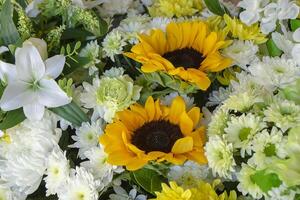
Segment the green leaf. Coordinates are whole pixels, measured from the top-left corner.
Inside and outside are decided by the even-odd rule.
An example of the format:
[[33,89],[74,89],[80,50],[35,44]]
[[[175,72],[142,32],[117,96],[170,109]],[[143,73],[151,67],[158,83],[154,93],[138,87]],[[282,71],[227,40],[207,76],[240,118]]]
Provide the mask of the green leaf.
[[254,174],[250,176],[251,180],[260,187],[260,189],[264,192],[268,192],[271,188],[275,187],[279,187],[281,184],[282,183],[277,174],[273,173],[266,173],[266,170],[259,170]]
[[300,20],[296,19],[291,19],[290,22],[290,26],[292,31],[294,31],[300,27]]
[[11,0],[6,0],[2,8],[0,15],[0,44],[4,45],[8,46],[7,45],[15,43],[20,39],[20,37],[16,27],[13,21],[13,12],[12,14],[13,8],[10,1]]
[[80,109],[76,103],[72,101],[71,103],[64,106],[59,107],[55,108],[51,108],[48,110],[50,110],[61,117],[70,122],[74,125],[79,126],[84,122],[88,122],[89,120],[89,119],[85,113]]
[[276,45],[272,39],[269,39],[266,44],[267,46],[268,51],[270,56],[274,57],[279,56],[283,53],[282,52]]
[[161,191],[161,184],[163,181],[161,176],[156,172],[153,170],[144,168],[133,172],[132,171],[132,175],[137,184],[141,186],[144,190],[152,194],[156,194],[153,192],[157,191]]
[[219,0],[204,0],[205,3],[208,9],[213,13],[217,15],[223,16],[225,14],[225,10],[224,9],[220,4]]
[[11,128],[24,121],[26,118],[23,112],[23,110],[24,109],[20,108],[19,109],[7,112],[4,117],[0,123],[0,130],[5,130]]
[[76,55],[76,56],[71,57],[74,59],[71,59],[67,57],[67,61],[66,61],[69,65],[69,67],[64,67],[63,74],[66,75],[70,74],[80,68],[81,68],[87,64],[91,61],[91,58],[85,57],[80,57]]

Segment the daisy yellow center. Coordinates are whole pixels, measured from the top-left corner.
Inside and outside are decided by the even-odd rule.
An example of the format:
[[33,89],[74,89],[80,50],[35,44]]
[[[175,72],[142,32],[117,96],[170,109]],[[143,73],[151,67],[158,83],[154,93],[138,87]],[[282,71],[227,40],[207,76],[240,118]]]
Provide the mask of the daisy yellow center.
[[176,67],[184,67],[185,69],[190,68],[199,68],[201,64],[204,59],[203,55],[194,49],[192,48],[182,48],[184,49],[173,50],[175,51],[165,53],[162,57],[163,57],[169,61]]
[[264,151],[265,155],[269,157],[271,156],[275,156],[276,154],[276,148],[274,144],[269,144],[265,147]]
[[251,128],[244,127],[246,128],[242,128],[239,133],[239,137],[241,141],[247,140],[248,136],[250,135],[251,129]]
[[136,130],[135,131],[132,140],[132,144],[143,150],[147,153],[153,151],[159,151],[167,153],[171,152],[171,150],[175,142],[179,139],[183,137],[183,135],[180,130],[179,126],[170,123],[170,122],[164,120],[161,120],[157,121],[153,121],[146,123],[141,127]]

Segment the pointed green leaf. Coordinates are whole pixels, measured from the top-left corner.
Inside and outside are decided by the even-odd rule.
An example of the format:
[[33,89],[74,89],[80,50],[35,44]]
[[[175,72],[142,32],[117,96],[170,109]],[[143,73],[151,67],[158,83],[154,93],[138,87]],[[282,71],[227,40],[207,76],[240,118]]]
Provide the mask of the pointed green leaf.
[[224,9],[220,4],[219,0],[204,0],[205,3],[208,9],[213,13],[217,15],[223,16],[225,14],[225,10]]
[[294,31],[300,27],[300,20],[298,19],[291,19],[290,22],[290,26],[292,31]]
[[1,120],[0,125],[0,130],[5,130],[13,127],[24,121],[26,118],[23,112],[23,110],[24,109],[20,108],[19,109],[11,111],[8,111],[8,112],[4,114],[4,118]]
[[250,176],[250,177],[252,181],[253,182],[259,186],[262,191],[267,193],[271,188],[275,187],[279,187],[281,184],[282,183],[277,174],[273,173],[267,173],[266,170],[259,170],[254,174]]
[[272,39],[269,39],[266,44],[267,46],[268,51],[270,56],[274,57],[279,56],[283,53],[282,52],[276,45]]
[[20,37],[16,27],[13,21],[13,8],[11,4],[10,0],[6,0],[2,8],[0,15],[0,44],[5,45],[7,45],[15,43],[20,39]]

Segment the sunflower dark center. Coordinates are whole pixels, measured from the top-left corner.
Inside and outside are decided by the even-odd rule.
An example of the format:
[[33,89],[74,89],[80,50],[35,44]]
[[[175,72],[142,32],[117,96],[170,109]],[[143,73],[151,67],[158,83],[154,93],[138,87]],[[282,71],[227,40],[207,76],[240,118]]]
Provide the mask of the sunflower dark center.
[[204,56],[199,52],[192,48],[182,48],[184,49],[180,49],[165,53],[162,57],[163,57],[168,60],[176,67],[184,67],[185,69],[190,68],[199,68],[200,66],[200,65],[204,59]]
[[140,149],[145,151],[147,153],[153,151],[159,151],[167,153],[171,152],[171,150],[174,144],[178,139],[183,137],[183,136],[179,127],[179,126],[170,123],[170,122],[162,120],[158,120],[160,121],[153,121],[146,123],[135,131],[131,142]]

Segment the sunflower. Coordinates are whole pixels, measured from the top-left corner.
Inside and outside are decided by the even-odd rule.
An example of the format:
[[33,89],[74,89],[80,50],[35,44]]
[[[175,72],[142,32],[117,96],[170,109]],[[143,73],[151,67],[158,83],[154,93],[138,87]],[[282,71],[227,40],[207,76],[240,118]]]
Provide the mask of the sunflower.
[[153,97],[148,97],[144,107],[138,104],[131,105],[129,109],[117,113],[116,120],[112,123],[107,125],[105,132],[100,138],[100,142],[104,147],[104,151],[108,154],[108,158],[107,162],[114,165],[122,166],[126,166],[127,170],[136,170],[141,168],[150,161],[155,161],[160,162],[165,161],[179,165],[184,163],[187,159],[192,160],[201,164],[207,163],[203,148],[205,138],[204,134],[205,128],[199,126],[201,115],[199,107],[194,107],[187,111],[185,103],[182,97],[177,97],[173,99],[170,107],[161,105],[159,100],[154,102]]
[[160,71],[165,72],[172,76],[175,75],[186,81],[196,85],[200,90],[205,90],[209,87],[211,82],[207,75],[207,72],[218,72],[230,66],[231,62],[230,58],[225,58],[220,54],[218,50],[228,44],[228,41],[224,41],[217,32],[210,32],[208,25],[201,21],[195,21],[193,22],[182,22],[178,23],[172,22],[167,25],[166,32],[165,34],[162,30],[156,29],[151,31],[150,35],[144,34],[139,34],[139,43],[132,47],[131,52],[124,53],[125,55],[143,64],[142,65],[141,70],[145,73],[150,73]]

